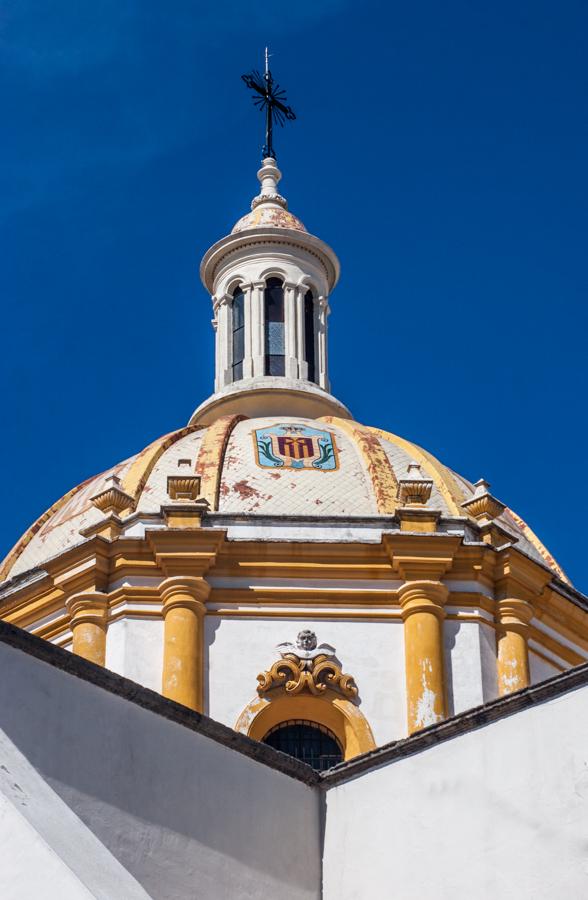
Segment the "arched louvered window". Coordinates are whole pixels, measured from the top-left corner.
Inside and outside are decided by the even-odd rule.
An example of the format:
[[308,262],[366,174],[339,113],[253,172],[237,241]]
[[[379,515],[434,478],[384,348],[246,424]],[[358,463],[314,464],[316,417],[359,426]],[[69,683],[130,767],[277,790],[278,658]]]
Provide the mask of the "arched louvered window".
[[310,290],[305,294],[304,305],[305,352],[308,371],[307,377],[309,381],[316,382],[315,345],[315,319],[314,298]]
[[243,378],[244,341],[244,294],[241,287],[236,287],[233,293],[232,308],[232,380],[236,381]]
[[265,329],[265,375],[285,376],[285,340],[284,309],[284,289],[281,280],[277,278],[269,278],[264,293]]

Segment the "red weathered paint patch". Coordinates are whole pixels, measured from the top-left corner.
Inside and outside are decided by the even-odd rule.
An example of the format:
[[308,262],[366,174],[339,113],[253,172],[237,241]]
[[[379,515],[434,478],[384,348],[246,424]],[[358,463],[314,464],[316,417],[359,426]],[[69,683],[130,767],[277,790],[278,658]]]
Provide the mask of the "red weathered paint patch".
[[244,479],[234,484],[232,489],[243,499],[249,499],[252,497],[260,498],[262,496],[258,490],[252,486]]

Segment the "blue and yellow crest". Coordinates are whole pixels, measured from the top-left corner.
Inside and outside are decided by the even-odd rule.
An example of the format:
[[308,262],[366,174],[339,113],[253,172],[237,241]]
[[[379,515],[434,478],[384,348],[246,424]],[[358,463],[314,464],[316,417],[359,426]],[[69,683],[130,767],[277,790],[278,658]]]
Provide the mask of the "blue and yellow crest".
[[257,463],[260,467],[273,469],[286,468],[304,470],[332,471],[338,468],[338,455],[334,435],[330,432],[303,425],[291,424],[283,424],[255,430],[253,434]]

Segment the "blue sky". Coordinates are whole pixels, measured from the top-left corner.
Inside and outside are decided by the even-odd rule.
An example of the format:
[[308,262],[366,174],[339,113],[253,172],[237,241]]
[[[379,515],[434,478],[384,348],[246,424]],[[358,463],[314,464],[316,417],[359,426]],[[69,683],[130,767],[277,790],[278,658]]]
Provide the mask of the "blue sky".
[[0,274],[5,326],[1,369],[3,416],[2,462],[4,507],[0,532],[0,556],[44,509],[75,484],[136,452],[157,436],[186,423],[192,411],[212,390],[213,350],[210,302],[197,277],[200,256],[249,208],[263,140],[260,119],[239,76],[261,62],[263,46],[270,43],[275,77],[285,86],[299,119],[276,136],[283,192],[309,229],[332,245],[342,261],[342,279],[331,301],[330,361],[333,389],[360,420],[413,439],[468,478],[490,480],[493,492],[527,520],[581,589],[588,592],[588,568],[583,535],[583,478],[586,408],[587,71],[585,57],[588,6],[581,2],[391,3],[298,0],[297,4],[123,0],[78,3],[5,0],[0,11],[0,85],[4,126],[0,152]]

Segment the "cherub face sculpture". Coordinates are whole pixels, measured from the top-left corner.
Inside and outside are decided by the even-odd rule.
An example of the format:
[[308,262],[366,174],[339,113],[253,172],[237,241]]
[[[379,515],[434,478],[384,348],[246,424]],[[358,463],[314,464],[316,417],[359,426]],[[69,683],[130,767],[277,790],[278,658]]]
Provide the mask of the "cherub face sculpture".
[[296,646],[300,649],[306,651],[313,651],[317,646],[317,638],[314,632],[307,630],[303,630],[297,635]]

